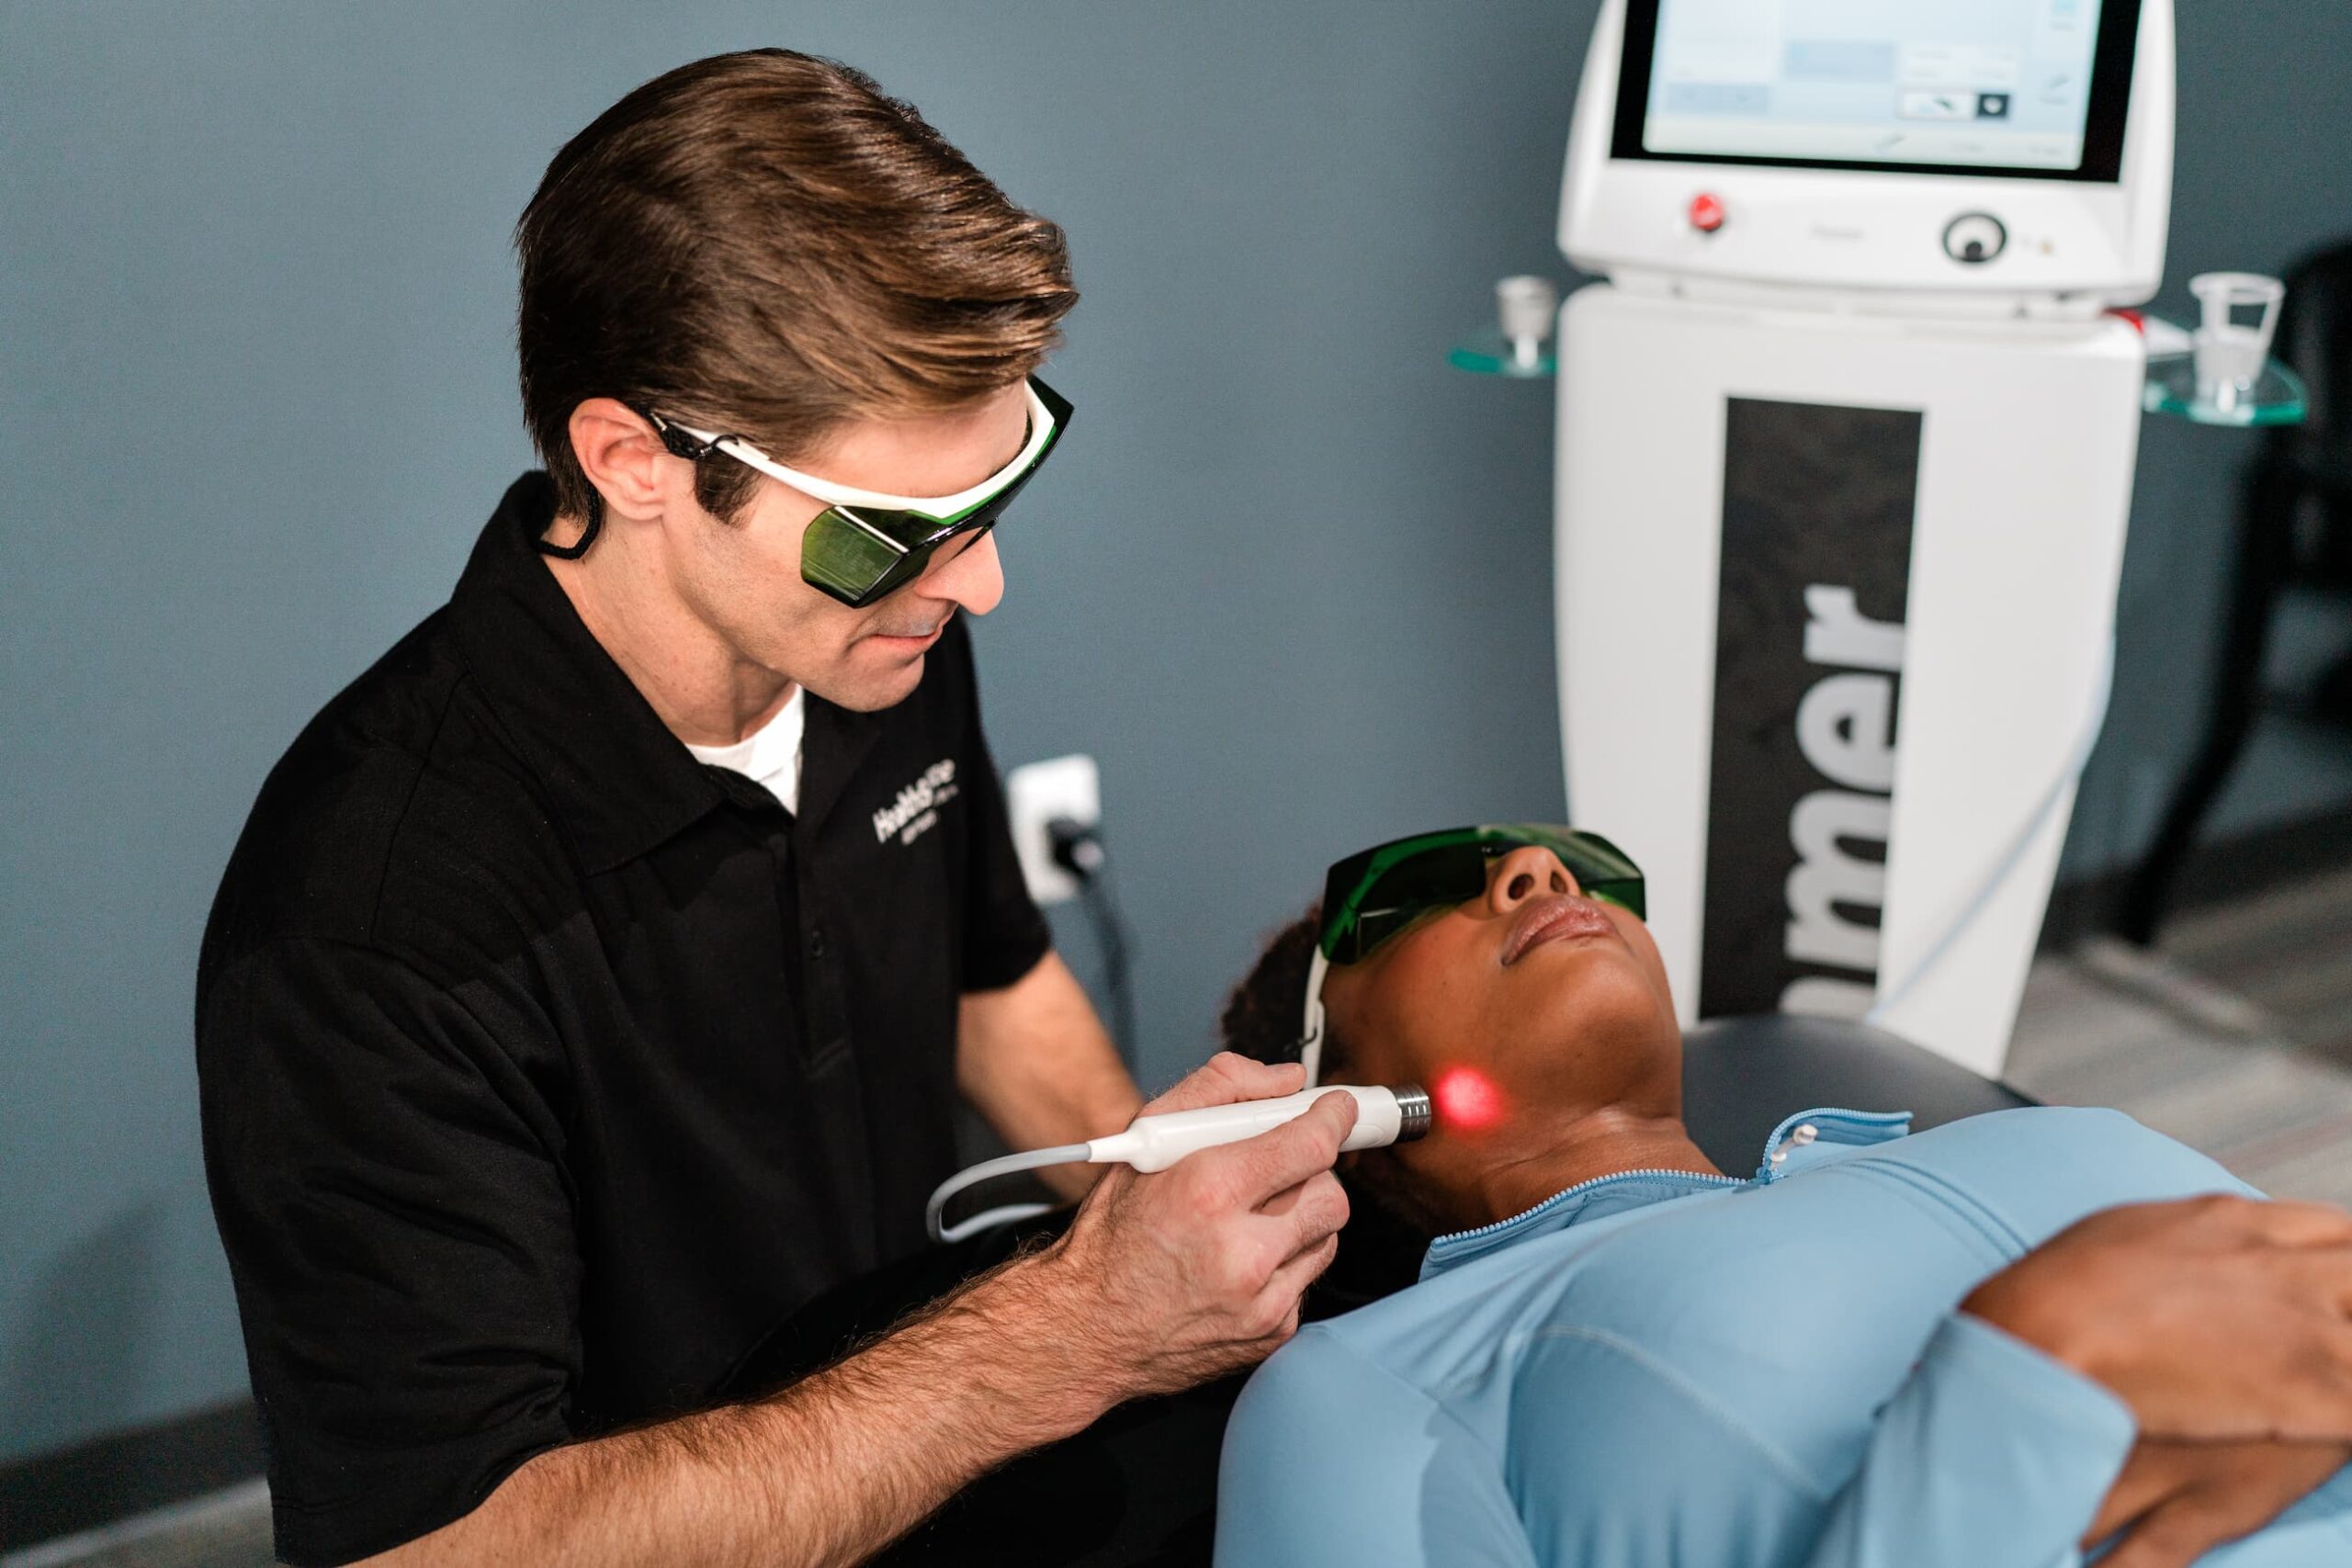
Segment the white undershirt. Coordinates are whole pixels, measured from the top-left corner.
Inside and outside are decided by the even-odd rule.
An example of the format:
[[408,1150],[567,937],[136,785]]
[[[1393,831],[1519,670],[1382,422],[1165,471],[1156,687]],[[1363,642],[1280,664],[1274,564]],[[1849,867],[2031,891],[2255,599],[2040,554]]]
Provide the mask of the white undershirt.
[[767,788],[788,811],[797,813],[806,713],[803,690],[797,686],[784,706],[758,730],[733,745],[711,747],[688,744],[688,750],[701,762],[739,773]]

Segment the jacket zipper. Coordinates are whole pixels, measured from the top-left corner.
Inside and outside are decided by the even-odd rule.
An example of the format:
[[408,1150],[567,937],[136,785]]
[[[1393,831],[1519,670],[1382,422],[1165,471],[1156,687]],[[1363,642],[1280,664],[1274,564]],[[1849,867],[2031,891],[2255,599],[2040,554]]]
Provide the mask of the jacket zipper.
[[1696,1172],[1658,1168],[1643,1168],[1612,1173],[1591,1179],[1561,1190],[1532,1209],[1475,1229],[1449,1234],[1432,1245],[1465,1244],[1530,1220],[1553,1206],[1607,1183],[1643,1178],[1673,1178],[1713,1187],[1743,1187],[1750,1184],[1747,1179]]

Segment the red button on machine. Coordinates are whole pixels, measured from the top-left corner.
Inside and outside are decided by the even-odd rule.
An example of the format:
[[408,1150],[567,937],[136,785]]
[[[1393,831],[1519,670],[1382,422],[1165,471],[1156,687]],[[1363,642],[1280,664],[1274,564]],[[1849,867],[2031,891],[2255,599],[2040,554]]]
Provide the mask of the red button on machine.
[[1720,197],[1711,193],[1701,193],[1693,197],[1689,207],[1688,217],[1692,227],[1703,233],[1713,233],[1721,228],[1725,221],[1726,214],[1724,205]]

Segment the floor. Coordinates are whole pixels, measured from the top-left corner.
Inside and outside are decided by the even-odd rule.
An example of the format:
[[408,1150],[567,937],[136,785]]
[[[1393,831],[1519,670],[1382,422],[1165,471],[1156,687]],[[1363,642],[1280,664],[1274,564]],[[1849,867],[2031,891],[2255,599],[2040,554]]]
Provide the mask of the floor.
[[2156,953],[2102,940],[2036,965],[2021,1012],[2007,1072],[2018,1086],[2049,1100],[2118,1105],[2152,1126],[2205,1151],[2267,1192],[2352,1206],[2352,868],[2313,875],[2251,898],[2186,912],[2166,924]]
[[0,1568],[270,1568],[273,1562],[267,1492],[259,1479],[102,1529],[0,1556]]
[[[2176,919],[2156,955],[2103,940],[2037,963],[2028,986],[2007,1076],[2022,1089],[2053,1102],[2111,1105],[2213,1156],[2249,1181],[2276,1195],[2352,1204],[2352,870]],[[266,1495],[259,1481],[103,1531],[0,1557],[0,1568],[264,1568],[271,1562]]]
[[2271,1021],[2280,1038],[2352,1070],[2352,868],[2297,883],[2257,898],[2179,917],[2164,932],[2164,950],[2180,965],[2241,998]]
[[2306,1048],[2283,1022],[2168,957],[2152,958],[2120,943],[2095,942],[2065,958],[2041,960],[2030,976],[2006,1076],[2020,1089],[2051,1102],[2114,1106],[2155,1129],[2211,1155],[2239,1176],[2272,1195],[2352,1205],[2352,1060]]

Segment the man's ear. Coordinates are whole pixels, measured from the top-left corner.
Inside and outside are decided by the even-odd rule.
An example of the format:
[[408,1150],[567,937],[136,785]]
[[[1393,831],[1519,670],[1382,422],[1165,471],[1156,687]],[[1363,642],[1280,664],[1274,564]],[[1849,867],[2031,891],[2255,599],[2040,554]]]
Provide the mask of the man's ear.
[[667,451],[650,422],[616,400],[598,396],[577,404],[568,421],[568,434],[575,458],[588,479],[603,496],[607,510],[626,517],[643,518],[658,515],[667,504]]

